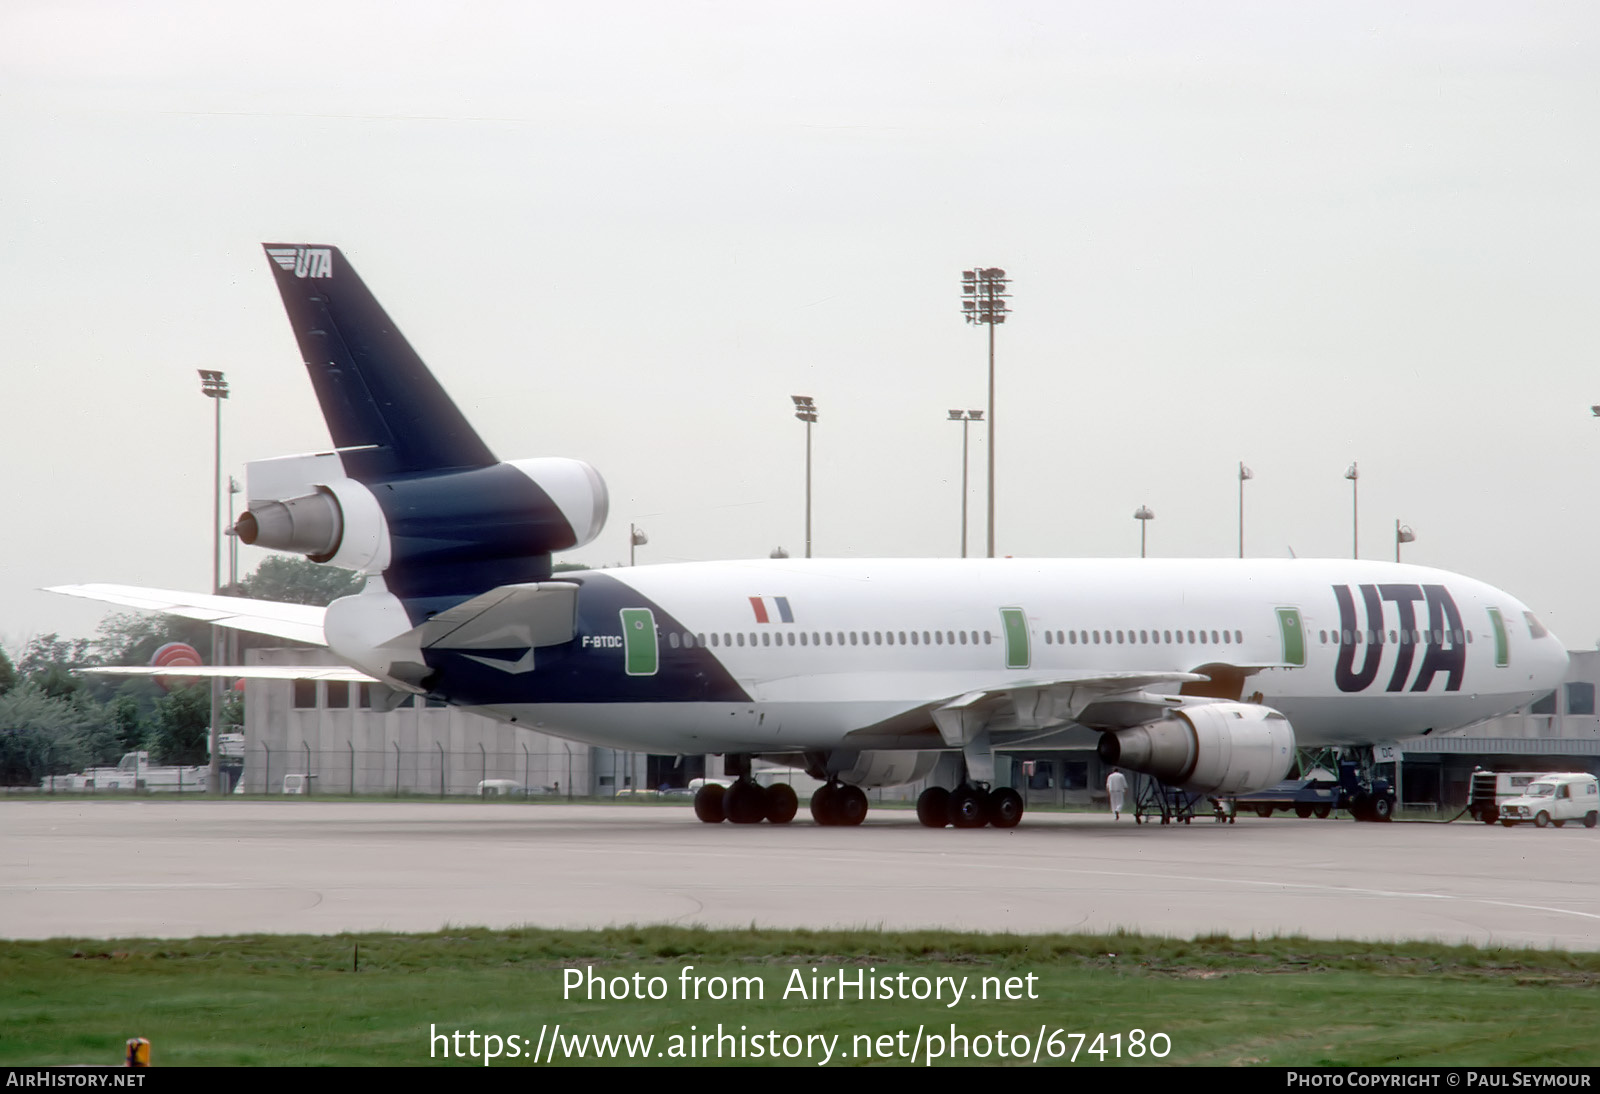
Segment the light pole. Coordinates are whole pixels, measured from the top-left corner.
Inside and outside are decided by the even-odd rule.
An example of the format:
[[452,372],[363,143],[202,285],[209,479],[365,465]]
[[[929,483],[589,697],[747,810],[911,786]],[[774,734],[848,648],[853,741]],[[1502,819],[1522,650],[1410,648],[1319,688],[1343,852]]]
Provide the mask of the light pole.
[[635,566],[635,547],[643,545],[647,545],[649,541],[646,533],[635,525],[630,524],[630,567]]
[[[212,592],[221,593],[220,570],[221,541],[220,424],[220,402],[229,397],[229,388],[222,372],[211,370],[197,370],[202,380],[202,393],[214,401],[213,558]],[[211,679],[210,698],[208,792],[214,795],[220,793],[220,766],[218,722],[220,718],[222,680],[214,675]],[[213,667],[220,663],[220,628],[214,625],[211,629],[211,659]]]
[[953,409],[948,411],[949,420],[962,422],[963,427],[962,431],[963,441],[962,474],[961,556],[964,560],[968,555],[968,470],[969,466],[968,453],[968,428],[971,421],[983,421],[984,410],[959,410]]
[[1401,560],[1401,544],[1415,541],[1415,534],[1409,526],[1403,526],[1397,518],[1395,536],[1395,560],[1398,564]]
[[1244,482],[1253,478],[1253,472],[1240,461],[1239,466],[1239,559],[1244,558]]
[[806,425],[806,525],[805,540],[806,544],[805,557],[809,559],[812,555],[812,447],[811,428],[818,420],[817,408],[812,397],[796,395],[791,397],[795,406],[795,417]]
[[1006,302],[1010,280],[1002,268],[974,268],[962,272],[963,313],[968,323],[987,324],[989,328],[988,417],[989,421],[988,440],[987,557],[995,558],[995,374],[994,329],[996,324],[1003,323],[1010,310]]
[[1358,531],[1358,471],[1356,461],[1352,463],[1343,476],[1352,482],[1352,498],[1353,558],[1359,558]]
[[1146,558],[1146,535],[1148,522],[1154,518],[1154,513],[1146,506],[1141,505],[1133,515],[1136,520],[1140,522],[1141,534],[1141,558]]

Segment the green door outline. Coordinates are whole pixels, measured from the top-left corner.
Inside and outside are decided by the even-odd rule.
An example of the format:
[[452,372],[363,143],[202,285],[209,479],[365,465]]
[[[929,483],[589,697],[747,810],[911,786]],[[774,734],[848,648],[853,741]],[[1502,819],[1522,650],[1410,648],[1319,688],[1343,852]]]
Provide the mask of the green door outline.
[[1024,610],[1018,607],[1005,607],[1000,609],[1006,652],[1006,668],[1011,669],[1028,669],[1031,664],[1031,655],[1028,626]]
[[1283,662],[1287,665],[1298,667],[1305,667],[1305,650],[1304,633],[1299,610],[1293,607],[1279,607],[1276,611],[1282,640]]
[[632,676],[651,676],[657,673],[659,659],[658,655],[657,632],[652,610],[647,608],[623,608],[620,613],[625,654],[626,674]]
[[1496,608],[1487,608],[1495,638],[1495,667],[1509,667],[1509,652],[1507,631],[1500,611]]

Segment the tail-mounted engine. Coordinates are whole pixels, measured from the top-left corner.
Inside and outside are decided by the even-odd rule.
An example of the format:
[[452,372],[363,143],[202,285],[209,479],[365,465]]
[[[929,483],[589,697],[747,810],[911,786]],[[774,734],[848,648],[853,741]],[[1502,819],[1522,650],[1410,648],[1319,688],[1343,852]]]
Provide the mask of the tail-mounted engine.
[[1103,762],[1152,776],[1170,785],[1202,793],[1238,794],[1263,789],[1284,780],[1295,756],[1295,737],[1290,723],[1280,712],[1264,706],[1227,702],[1188,706],[1157,722],[1102,734],[1097,750]]
[[243,543],[304,554],[309,559],[367,573],[386,573],[390,588],[401,595],[438,595],[548,577],[551,553],[588,544],[603,530],[608,508],[607,489],[599,474],[582,460],[543,458],[361,481],[346,476],[337,452],[254,462],[249,467],[249,508],[236,525]]

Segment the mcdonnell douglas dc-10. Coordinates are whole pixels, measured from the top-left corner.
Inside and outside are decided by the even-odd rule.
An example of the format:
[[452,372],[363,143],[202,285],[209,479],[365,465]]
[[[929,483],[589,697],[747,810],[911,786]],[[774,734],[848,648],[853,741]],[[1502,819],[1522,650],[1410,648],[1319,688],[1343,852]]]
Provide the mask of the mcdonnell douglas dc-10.
[[[737,780],[700,791],[695,809],[706,822],[790,822],[798,804],[790,786],[761,787],[749,774],[752,756],[797,763],[823,782],[810,807],[821,825],[858,825],[868,810],[864,790],[926,779],[942,752],[960,753],[965,779],[953,790],[932,786],[918,800],[918,819],[932,827],[1015,826],[1024,808],[1016,790],[994,786],[996,748],[1049,748],[1069,730],[1096,730],[1102,759],[1194,793],[1234,796],[1283,780],[1299,746],[1362,745],[1469,724],[1513,709],[1554,688],[1565,674],[1567,652],[1517,598],[1474,579],[1423,567],[1358,560],[759,560],[552,573],[552,554],[593,542],[607,519],[608,491],[592,466],[566,458],[499,460],[478,436],[336,247],[268,243],[267,255],[334,444],[332,451],[251,462],[240,539],[366,574],[363,591],[321,608],[109,585],[68,586],[56,590],[329,647],[347,666],[343,678],[371,681],[381,705],[421,693],[513,724],[597,745],[667,754],[724,753]],[[1378,795],[1359,810],[1368,820],[1387,817],[1394,800]],[[297,670],[222,667],[214,675],[284,675]]]

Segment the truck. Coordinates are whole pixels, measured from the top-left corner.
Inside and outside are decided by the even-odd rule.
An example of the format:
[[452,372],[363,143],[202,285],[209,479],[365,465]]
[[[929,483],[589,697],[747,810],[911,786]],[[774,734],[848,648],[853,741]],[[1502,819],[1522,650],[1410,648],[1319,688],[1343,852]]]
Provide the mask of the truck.
[[90,792],[104,790],[135,790],[159,792],[205,792],[208,780],[208,765],[185,766],[152,764],[147,751],[126,752],[115,767],[103,766],[90,767],[81,773],[45,777],[40,788],[51,791]]
[[1561,827],[1569,820],[1581,820],[1585,827],[1593,828],[1600,824],[1600,783],[1594,775],[1579,773],[1552,773],[1541,776],[1528,786],[1525,794],[1507,800],[1499,806],[1499,820],[1504,827],[1511,828],[1518,824],[1531,823],[1540,828],[1552,826]]

